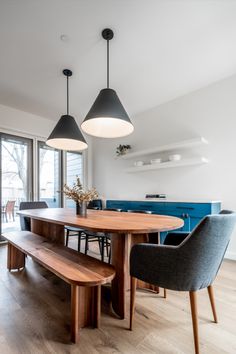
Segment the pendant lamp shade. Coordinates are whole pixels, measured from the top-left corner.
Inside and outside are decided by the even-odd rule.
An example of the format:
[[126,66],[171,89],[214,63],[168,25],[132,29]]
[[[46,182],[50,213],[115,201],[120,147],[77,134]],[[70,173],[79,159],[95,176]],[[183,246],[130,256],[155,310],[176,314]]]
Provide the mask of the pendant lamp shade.
[[54,148],[64,150],[71,151],[75,151],[79,150],[80,151],[86,149],[88,146],[75,120],[73,116],[67,115],[63,115],[58,122],[48,138],[46,144]]
[[114,34],[111,29],[104,29],[102,32],[102,36],[107,42],[107,88],[101,90],[94,103],[85,118],[81,125],[82,130],[86,133],[93,136],[104,138],[116,138],[126,136],[132,133],[134,129],[134,127],[116,92],[114,89],[109,88],[109,41],[113,38]]
[[46,141],[46,144],[51,147],[62,150],[71,151],[81,151],[87,148],[88,146],[74,118],[69,113],[69,84],[68,79],[72,74],[71,70],[66,69],[62,72],[67,78],[67,114],[61,116],[61,117]]
[[81,126],[84,132],[91,135],[100,137],[105,138],[113,138],[120,137],[131,134],[133,132],[134,128],[127,113],[124,108],[116,93],[113,89],[107,88],[101,90],[94,103],[84,120]]

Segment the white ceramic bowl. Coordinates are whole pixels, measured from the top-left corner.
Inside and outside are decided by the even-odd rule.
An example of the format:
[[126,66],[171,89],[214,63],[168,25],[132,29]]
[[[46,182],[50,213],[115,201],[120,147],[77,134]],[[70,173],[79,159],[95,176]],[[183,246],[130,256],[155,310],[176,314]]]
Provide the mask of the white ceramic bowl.
[[134,162],[134,165],[138,167],[141,166],[143,166],[144,162],[142,161],[138,161]]
[[150,162],[152,164],[156,164],[161,163],[161,158],[157,158],[155,159],[151,159]]
[[181,155],[179,154],[172,154],[174,155],[169,155],[169,161],[177,161],[181,160]]

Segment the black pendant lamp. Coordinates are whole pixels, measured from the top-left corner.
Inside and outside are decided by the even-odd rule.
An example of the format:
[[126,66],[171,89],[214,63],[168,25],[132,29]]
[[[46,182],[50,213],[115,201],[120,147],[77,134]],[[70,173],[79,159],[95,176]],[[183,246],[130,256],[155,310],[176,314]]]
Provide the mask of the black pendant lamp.
[[69,113],[69,77],[72,76],[72,71],[68,69],[64,69],[63,72],[67,79],[67,115],[62,115],[60,119],[51,133],[46,142],[46,144],[54,148],[62,150],[73,151],[80,151],[86,149],[88,146],[74,118]]
[[102,32],[102,36],[107,42],[107,88],[101,90],[90,110],[81,125],[82,130],[86,133],[93,136],[105,138],[116,138],[126,136],[132,133],[134,129],[133,125],[119,98],[116,93],[113,89],[109,88],[109,41],[113,38],[114,34],[111,29],[104,29]]

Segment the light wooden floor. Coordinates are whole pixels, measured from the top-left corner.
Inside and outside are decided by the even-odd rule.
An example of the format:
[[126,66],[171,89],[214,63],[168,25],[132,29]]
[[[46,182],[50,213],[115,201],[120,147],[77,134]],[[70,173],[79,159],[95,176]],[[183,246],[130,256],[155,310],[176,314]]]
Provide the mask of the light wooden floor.
[[[129,320],[119,320],[112,315],[108,299],[103,302],[102,311],[101,329],[82,329],[80,345],[75,345],[70,343],[69,327],[70,323],[70,287],[27,257],[27,269],[21,272],[15,272],[9,273],[6,269],[6,246],[0,246],[0,354],[14,353],[31,354],[44,353],[81,353],[85,354],[106,353],[185,353],[190,354],[194,352],[191,321],[188,294],[168,291],[167,300],[162,297],[163,291],[158,295],[149,292],[137,291],[137,307],[133,333],[127,330]],[[215,283],[215,296],[219,320],[219,324],[214,324],[206,290],[199,291],[199,320],[201,353],[213,354],[236,353],[236,262],[225,261]],[[76,244],[72,241],[71,245],[76,248]]]

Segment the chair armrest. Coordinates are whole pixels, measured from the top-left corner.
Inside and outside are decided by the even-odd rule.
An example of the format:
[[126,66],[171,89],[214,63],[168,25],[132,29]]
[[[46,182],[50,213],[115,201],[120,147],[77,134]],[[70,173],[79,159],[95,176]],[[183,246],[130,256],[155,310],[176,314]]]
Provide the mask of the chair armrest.
[[130,275],[146,282],[166,288],[171,289],[171,284],[175,277],[176,266],[179,252],[179,246],[171,246],[151,244],[145,244],[137,244],[132,247],[130,257]]

